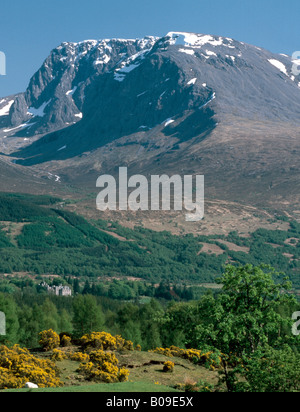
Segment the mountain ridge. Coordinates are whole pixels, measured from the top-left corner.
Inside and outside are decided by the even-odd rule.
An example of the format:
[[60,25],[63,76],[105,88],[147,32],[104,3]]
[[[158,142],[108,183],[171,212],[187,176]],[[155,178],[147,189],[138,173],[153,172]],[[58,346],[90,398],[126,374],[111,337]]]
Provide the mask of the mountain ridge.
[[206,174],[209,197],[228,199],[230,195],[235,200],[262,204],[277,201],[297,204],[298,199],[300,107],[300,77],[292,74],[293,60],[285,55],[276,55],[266,50],[225,37],[179,32],[171,32],[160,38],[148,36],[143,39],[127,40],[122,39],[63,43],[53,50],[40,69],[31,79],[28,89],[11,103],[12,97],[0,100],[0,110],[7,114],[0,116],[0,139],[4,153],[22,165],[35,167],[61,177],[62,181],[94,187],[97,175],[101,173],[115,173],[119,166],[127,166],[135,173],[171,173]]
[[[218,57],[223,60],[222,63],[244,69],[251,68],[247,61],[242,59],[242,49],[252,52],[256,51],[258,55],[267,53],[271,58],[276,56],[256,46],[247,45],[229,38],[215,36],[176,32],[171,32],[161,38],[149,36],[142,39],[130,40],[121,39],[89,40],[77,43],[65,42],[52,51],[41,67],[31,79],[26,92],[18,94],[9,109],[9,120],[12,128],[23,127],[30,129],[29,135],[47,133],[80,121],[83,105],[85,88],[93,81],[95,76],[112,72],[116,81],[122,82],[131,71],[138,67],[147,54],[159,51],[164,52],[169,47],[175,46],[181,55],[185,54],[192,57],[198,52],[198,58],[207,60],[207,64],[214,64],[214,58]],[[292,64],[291,59],[283,55],[278,55],[278,60],[269,58],[269,63],[273,65],[273,70],[277,70],[277,74],[289,79],[293,82],[298,82],[291,70]],[[47,125],[54,110],[56,118]],[[221,48],[227,50],[228,54],[218,54]],[[57,100],[60,100],[61,107],[57,108]],[[42,123],[40,119],[46,117]],[[181,46],[187,47],[182,50]]]

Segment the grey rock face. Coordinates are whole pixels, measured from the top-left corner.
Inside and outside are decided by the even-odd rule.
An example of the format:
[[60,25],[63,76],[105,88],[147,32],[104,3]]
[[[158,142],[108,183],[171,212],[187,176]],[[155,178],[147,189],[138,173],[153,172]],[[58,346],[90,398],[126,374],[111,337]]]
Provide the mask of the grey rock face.
[[11,125],[11,121],[10,110],[14,102],[18,97],[18,95],[13,95],[4,98],[0,98],[0,128],[9,127],[7,126]]
[[25,94],[20,94],[15,97],[15,98],[13,103],[10,109],[9,116],[10,122],[10,126],[15,127],[19,126],[20,125],[30,119],[30,115],[28,113],[26,101],[25,96]]
[[85,98],[85,90],[94,81],[97,76],[102,75],[133,55],[140,52],[151,48],[156,38],[149,37],[141,40],[131,40],[127,41],[119,40],[86,41],[79,43],[64,43],[52,51],[39,70],[33,76],[25,93],[18,96],[11,107],[9,117],[9,123],[10,127],[16,127],[27,122],[26,129],[25,136],[31,136],[41,134],[60,129],[80,121],[82,117],[82,109]]

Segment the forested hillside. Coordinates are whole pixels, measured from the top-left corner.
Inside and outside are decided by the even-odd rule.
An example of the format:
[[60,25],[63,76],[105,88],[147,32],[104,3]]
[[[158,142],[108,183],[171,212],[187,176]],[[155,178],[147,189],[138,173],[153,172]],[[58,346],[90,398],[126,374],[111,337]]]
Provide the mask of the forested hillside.
[[221,273],[225,264],[244,264],[249,263],[256,265],[263,263],[272,265],[276,270],[284,272],[292,279],[294,286],[299,287],[300,255],[299,237],[300,233],[300,224],[294,221],[289,222],[288,231],[259,229],[247,237],[240,237],[235,231],[227,236],[195,236],[191,235],[175,236],[167,232],[156,232],[140,227],[131,230],[123,227],[119,224],[101,220],[89,221],[64,209],[63,200],[45,196],[32,196],[12,194],[0,194],[0,245],[1,249],[0,272],[4,274],[25,273],[81,277],[89,279],[119,277],[133,277],[152,282],[186,283],[191,284],[213,283]]

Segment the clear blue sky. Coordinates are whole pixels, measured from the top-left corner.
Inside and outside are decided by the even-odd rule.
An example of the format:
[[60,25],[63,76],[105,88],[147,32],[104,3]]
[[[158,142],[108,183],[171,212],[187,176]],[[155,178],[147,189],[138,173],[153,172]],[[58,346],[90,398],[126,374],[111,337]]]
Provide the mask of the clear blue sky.
[[186,31],[230,37],[268,49],[274,52],[290,54],[300,49],[300,0],[294,0],[129,0],[5,0],[1,0],[0,15],[0,50],[7,55],[7,76],[0,76],[0,96],[4,96],[25,90],[30,78],[39,67],[52,49],[64,41],[79,41],[87,39],[116,38],[135,38],[150,35],[162,36],[171,31]]

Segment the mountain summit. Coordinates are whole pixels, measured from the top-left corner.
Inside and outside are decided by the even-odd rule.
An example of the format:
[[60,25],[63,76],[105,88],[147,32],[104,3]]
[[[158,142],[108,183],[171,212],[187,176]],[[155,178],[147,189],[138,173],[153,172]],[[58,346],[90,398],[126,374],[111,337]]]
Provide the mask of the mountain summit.
[[[217,193],[230,183],[245,187],[245,178],[257,195],[281,188],[288,176],[297,181],[299,160],[299,141],[298,137],[300,113],[300,77],[292,74],[292,59],[286,55],[277,55],[261,48],[219,36],[177,32],[171,32],[160,38],[149,36],[142,39],[128,40],[119,39],[103,40],[90,40],[78,43],[63,43],[53,51],[33,77],[26,91],[18,95],[0,99],[0,137],[3,147],[23,165],[47,164],[59,161],[59,169],[66,179],[78,174],[90,176],[114,170],[121,165],[126,165],[138,171],[205,173],[213,183]],[[279,166],[282,177],[274,175]]]
[[[82,119],[85,108],[89,113],[89,106],[84,104],[88,97],[90,89],[105,81],[105,85],[111,87],[108,92],[121,92],[131,80],[148,74],[141,83],[142,88],[161,88],[158,82],[167,79],[171,82],[164,87],[164,105],[168,105],[168,91],[174,94],[183,92],[182,87],[190,86],[194,98],[201,93],[204,98],[198,102],[200,106],[218,95],[218,101],[222,107],[222,111],[238,109],[241,114],[247,116],[258,115],[262,118],[295,119],[299,118],[300,111],[298,87],[300,79],[292,75],[292,62],[288,56],[272,54],[262,49],[222,37],[190,33],[170,32],[164,38],[148,37],[136,40],[113,39],[109,40],[90,40],[77,43],[63,43],[52,51],[39,70],[32,78],[26,92],[0,101],[0,120],[7,128],[7,133],[14,132],[29,136],[51,132],[78,122]],[[150,69],[161,77],[152,79],[146,71]],[[169,85],[174,86],[174,79],[179,83],[180,90],[170,90]],[[126,90],[132,99],[131,90]],[[146,94],[151,90],[142,90]],[[284,99],[290,100],[287,105]]]

